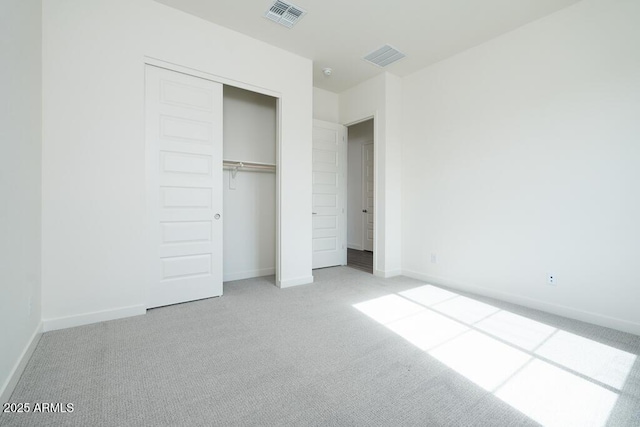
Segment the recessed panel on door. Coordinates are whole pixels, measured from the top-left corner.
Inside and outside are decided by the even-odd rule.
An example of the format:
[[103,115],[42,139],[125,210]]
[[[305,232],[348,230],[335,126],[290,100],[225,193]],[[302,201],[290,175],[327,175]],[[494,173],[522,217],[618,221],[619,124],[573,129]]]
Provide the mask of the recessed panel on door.
[[193,208],[210,209],[212,206],[212,188],[176,187],[160,187],[161,201],[161,208],[167,209],[176,208]]
[[161,151],[160,156],[160,172],[163,173],[189,174],[205,175],[209,176],[212,172],[212,159],[210,155],[201,155],[185,153]]
[[161,131],[161,138],[166,139],[174,139],[180,141],[195,142],[209,145],[213,142],[213,128],[211,123],[200,121],[190,120],[178,117],[168,116],[162,116],[160,121]]
[[197,242],[210,242],[212,239],[212,221],[174,221],[170,222],[161,222],[161,244],[177,244]]
[[211,254],[198,254],[196,255],[191,255],[168,257],[161,258],[162,274],[161,281],[165,281],[175,279],[182,279],[206,276],[206,277],[210,277],[212,272],[211,263]]
[[200,110],[208,112],[213,112],[216,101],[216,94],[214,89],[210,90],[199,84],[195,85],[184,83],[174,82],[170,76],[169,79],[164,79],[160,80],[160,96],[159,103],[167,105],[173,105],[181,107]]

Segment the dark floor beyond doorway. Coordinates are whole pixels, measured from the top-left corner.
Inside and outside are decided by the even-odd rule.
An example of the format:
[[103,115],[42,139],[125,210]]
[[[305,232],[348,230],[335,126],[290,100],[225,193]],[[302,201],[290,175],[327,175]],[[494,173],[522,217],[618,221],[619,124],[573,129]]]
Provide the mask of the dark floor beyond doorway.
[[347,249],[347,264],[348,266],[368,273],[373,274],[373,252],[367,251],[363,251],[352,249]]

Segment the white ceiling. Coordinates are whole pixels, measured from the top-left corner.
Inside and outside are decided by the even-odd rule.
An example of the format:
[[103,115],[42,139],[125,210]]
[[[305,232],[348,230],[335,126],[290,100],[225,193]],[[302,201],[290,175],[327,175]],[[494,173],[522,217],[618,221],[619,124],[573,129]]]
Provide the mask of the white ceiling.
[[[307,14],[291,30],[264,18],[264,13],[273,2],[266,0],[155,0],[162,3],[314,60],[314,86],[338,93],[384,71],[403,76],[474,46],[575,3],[581,0],[397,0],[393,1],[371,0],[296,0],[292,2],[306,10]],[[405,53],[408,57],[383,69],[365,62],[362,57],[386,43],[390,44]],[[323,67],[331,67],[335,71],[330,78],[322,74]]]

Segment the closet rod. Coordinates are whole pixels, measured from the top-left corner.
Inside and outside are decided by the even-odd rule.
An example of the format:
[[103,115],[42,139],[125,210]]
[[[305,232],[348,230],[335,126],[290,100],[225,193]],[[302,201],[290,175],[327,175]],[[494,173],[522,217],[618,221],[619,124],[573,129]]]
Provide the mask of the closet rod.
[[250,169],[268,171],[276,171],[276,165],[274,164],[255,162],[236,161],[230,160],[223,160],[223,167],[226,168],[233,169],[236,171],[240,169]]

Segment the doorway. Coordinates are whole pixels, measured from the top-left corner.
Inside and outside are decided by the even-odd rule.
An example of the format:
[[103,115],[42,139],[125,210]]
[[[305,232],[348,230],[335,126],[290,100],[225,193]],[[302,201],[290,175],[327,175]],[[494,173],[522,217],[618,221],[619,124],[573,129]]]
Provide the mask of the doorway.
[[375,180],[374,173],[374,119],[369,119],[348,127],[348,149],[347,210],[348,214],[347,223],[347,240],[348,244],[347,261],[348,266],[373,274],[374,224],[375,218],[374,205],[374,184]]
[[223,85],[223,208],[225,220],[223,224],[223,279],[225,288],[232,285],[235,281],[251,278],[276,275],[276,186],[277,154],[276,146],[277,134],[277,98],[228,85]]

